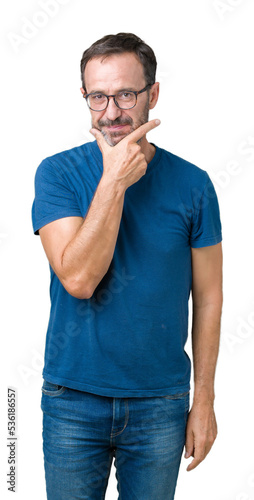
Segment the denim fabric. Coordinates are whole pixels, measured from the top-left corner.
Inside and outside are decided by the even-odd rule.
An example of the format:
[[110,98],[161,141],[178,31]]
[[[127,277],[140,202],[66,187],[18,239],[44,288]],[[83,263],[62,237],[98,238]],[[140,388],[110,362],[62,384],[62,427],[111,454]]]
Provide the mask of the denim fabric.
[[113,459],[116,470],[118,500],[173,500],[181,458],[185,441],[185,431],[189,408],[189,392],[172,396],[121,398],[108,397],[71,389],[44,381],[42,389],[41,407],[43,412],[43,447],[47,496],[48,500],[104,500]]

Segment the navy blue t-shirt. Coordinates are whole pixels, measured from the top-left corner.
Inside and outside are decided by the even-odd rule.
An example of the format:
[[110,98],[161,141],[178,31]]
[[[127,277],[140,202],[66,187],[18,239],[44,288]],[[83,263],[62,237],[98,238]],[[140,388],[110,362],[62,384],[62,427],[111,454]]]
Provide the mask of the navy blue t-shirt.
[[[46,342],[43,377],[50,382],[99,395],[115,397],[139,397],[172,395],[188,391],[190,387],[190,360],[184,349],[188,332],[188,302],[192,284],[191,247],[198,248],[217,244],[222,240],[219,208],[216,193],[207,172],[175,155],[156,146],[156,152],[143,177],[126,190],[122,217],[119,232],[111,265],[90,299],[77,299],[67,292],[50,266],[51,281],[50,288],[51,307]],[[35,178],[35,197],[32,209],[33,228],[36,235],[41,227],[55,220],[70,216],[85,217],[103,171],[102,156],[96,140],[44,159],[38,167]]]

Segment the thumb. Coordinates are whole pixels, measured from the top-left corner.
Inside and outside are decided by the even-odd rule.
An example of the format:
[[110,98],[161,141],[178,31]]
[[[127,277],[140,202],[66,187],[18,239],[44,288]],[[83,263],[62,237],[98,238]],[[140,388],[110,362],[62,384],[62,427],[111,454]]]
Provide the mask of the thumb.
[[93,129],[90,129],[90,133],[94,136],[97,141],[97,143],[102,153],[103,153],[108,145],[104,138],[102,132],[95,128],[91,128]]

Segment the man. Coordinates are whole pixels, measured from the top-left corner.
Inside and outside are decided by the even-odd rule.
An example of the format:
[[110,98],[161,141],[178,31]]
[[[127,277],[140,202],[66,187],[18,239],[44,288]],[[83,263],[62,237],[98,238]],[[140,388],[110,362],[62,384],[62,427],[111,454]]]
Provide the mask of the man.
[[[104,499],[113,458],[115,462],[118,492],[120,500],[173,500],[184,443],[186,458],[194,457],[186,470],[192,470],[205,458],[215,440],[217,432],[214,410],[214,380],[218,351],[222,302],[222,274],[221,225],[217,197],[208,174],[198,167],[148,142],[146,134],[160,124],[159,120],[148,121],[149,110],[156,106],[160,85],[155,81],[156,59],[151,48],[133,34],[120,33],[100,39],[84,52],[81,62],[82,93],[90,110],[92,122],[91,132],[97,140],[44,159],[36,171],[33,225],[35,234],[39,234],[50,264],[51,278],[51,308],[46,343],[42,395],[44,459],[48,499]],[[184,350],[188,327],[188,302],[191,290],[193,301],[192,335],[194,370],[194,395],[192,407],[189,413],[190,361]]]

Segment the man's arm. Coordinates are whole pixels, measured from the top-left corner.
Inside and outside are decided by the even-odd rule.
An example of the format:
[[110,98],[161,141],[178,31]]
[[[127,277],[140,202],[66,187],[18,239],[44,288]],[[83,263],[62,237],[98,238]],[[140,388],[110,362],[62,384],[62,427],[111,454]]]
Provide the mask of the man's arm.
[[52,268],[67,291],[76,298],[85,299],[90,298],[98,284],[106,273],[112,260],[121,221],[125,192],[128,187],[136,182],[146,173],[147,163],[140,147],[137,143],[144,135],[159,124],[159,120],[153,120],[141,126],[122,140],[116,146],[112,147],[107,144],[102,134],[96,128],[91,131],[96,138],[103,156],[103,173],[85,219],[81,217],[68,217],[54,221],[41,228],[39,232],[44,249]]
[[86,299],[91,296],[97,283],[102,279],[108,268],[112,259],[121,220],[124,198],[124,193],[102,178],[98,185],[86,217],[66,217],[52,222],[42,227],[39,231],[42,243],[50,264],[52,268],[67,291],[73,296],[80,299]]
[[216,365],[218,356],[220,333],[220,324],[223,298],[222,291],[222,247],[220,243],[209,247],[197,248],[192,248],[192,270],[193,276],[192,287],[193,309],[192,340],[194,379],[194,393],[193,404],[188,419],[186,433],[185,458],[194,457],[187,469],[189,471],[195,468],[206,456],[210,450],[216,438],[217,432],[217,425],[214,410],[214,382]]

